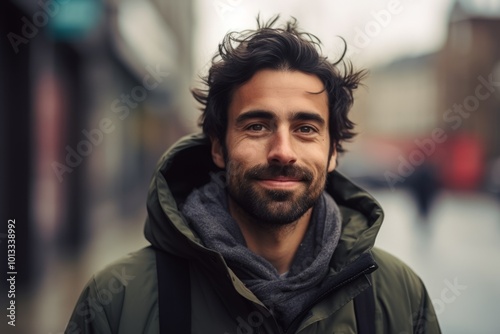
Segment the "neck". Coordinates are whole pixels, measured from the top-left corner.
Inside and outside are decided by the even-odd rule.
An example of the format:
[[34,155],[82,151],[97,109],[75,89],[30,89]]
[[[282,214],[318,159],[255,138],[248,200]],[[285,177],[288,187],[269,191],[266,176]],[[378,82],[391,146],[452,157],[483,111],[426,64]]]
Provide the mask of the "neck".
[[256,254],[261,256],[271,263],[277,270],[280,275],[289,271],[291,264],[299,246],[302,241],[308,227],[311,215],[312,208],[296,221],[283,226],[270,226],[257,221],[246,213],[236,204],[229,200],[229,210],[231,215],[238,224],[249,249]]

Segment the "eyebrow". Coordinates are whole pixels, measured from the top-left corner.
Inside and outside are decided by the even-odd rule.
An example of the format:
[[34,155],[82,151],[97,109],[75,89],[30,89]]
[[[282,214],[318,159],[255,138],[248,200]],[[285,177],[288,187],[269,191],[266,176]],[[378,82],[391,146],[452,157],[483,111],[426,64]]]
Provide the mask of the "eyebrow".
[[271,112],[263,110],[253,110],[246,112],[239,115],[236,119],[236,125],[241,124],[245,122],[250,119],[262,119],[271,120],[275,118],[275,115]]
[[297,112],[292,115],[291,119],[293,120],[297,120],[314,121],[321,125],[325,125],[326,123],[325,119],[320,115],[316,113],[312,112],[300,111],[302,112]]
[[[237,125],[241,124],[251,119],[262,119],[271,120],[276,118],[275,114],[272,112],[264,110],[252,110],[241,114],[237,117],[235,121]],[[301,111],[299,112],[294,112],[290,118],[290,120],[296,121],[299,120],[310,121],[314,121],[321,125],[325,125],[327,123],[322,116],[314,112]]]

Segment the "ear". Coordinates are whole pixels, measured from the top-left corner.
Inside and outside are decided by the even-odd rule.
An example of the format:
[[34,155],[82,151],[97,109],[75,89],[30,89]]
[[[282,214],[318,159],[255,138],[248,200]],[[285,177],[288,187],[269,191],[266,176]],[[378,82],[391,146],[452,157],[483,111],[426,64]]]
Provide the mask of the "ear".
[[219,140],[214,138],[215,139],[212,139],[211,153],[213,161],[218,167],[222,169],[225,168],[225,159],[223,149],[221,144]]
[[336,167],[337,163],[337,152],[336,147],[334,147],[328,163],[328,173],[332,172]]

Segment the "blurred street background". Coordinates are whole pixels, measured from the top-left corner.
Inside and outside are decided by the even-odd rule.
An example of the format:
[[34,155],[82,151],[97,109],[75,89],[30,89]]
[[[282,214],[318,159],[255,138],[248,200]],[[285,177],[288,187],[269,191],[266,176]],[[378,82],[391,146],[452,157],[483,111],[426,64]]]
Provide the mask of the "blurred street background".
[[[386,217],[376,244],[406,261],[425,281],[445,334],[500,334],[498,312],[500,301],[500,0],[382,0],[358,1],[336,0],[282,1],[242,0],[4,0],[0,6],[0,262],[1,266],[0,299],[0,333],[63,333],[79,293],[94,272],[123,255],[147,244],[142,234],[148,185],[158,157],[181,136],[198,130],[196,123],[200,113],[188,89],[199,85],[199,75],[205,75],[217,46],[227,31],[255,28],[256,15],[267,18],[280,13],[283,20],[295,16],[304,30],[318,36],[324,44],[324,52],[333,61],[342,54],[344,45],[339,35],[347,41],[347,54],[356,68],[369,68],[370,76],[356,94],[352,114],[358,134],[339,161],[339,170],[372,192],[385,209]],[[7,220],[16,220],[16,328],[7,325]]]

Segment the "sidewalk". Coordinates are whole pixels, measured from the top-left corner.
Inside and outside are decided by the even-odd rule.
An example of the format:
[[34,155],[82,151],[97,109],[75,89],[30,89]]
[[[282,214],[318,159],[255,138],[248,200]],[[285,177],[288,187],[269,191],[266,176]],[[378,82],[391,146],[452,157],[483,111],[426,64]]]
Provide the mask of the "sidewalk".
[[499,332],[498,317],[498,300],[500,300],[500,286],[497,281],[500,276],[500,202],[493,198],[477,194],[460,194],[445,192],[439,195],[435,202],[427,223],[421,221],[412,200],[411,195],[405,192],[388,192],[372,192],[384,208],[386,218],[379,235],[377,246],[389,251],[404,260],[421,276],[427,287],[444,333],[463,334],[490,334]]

